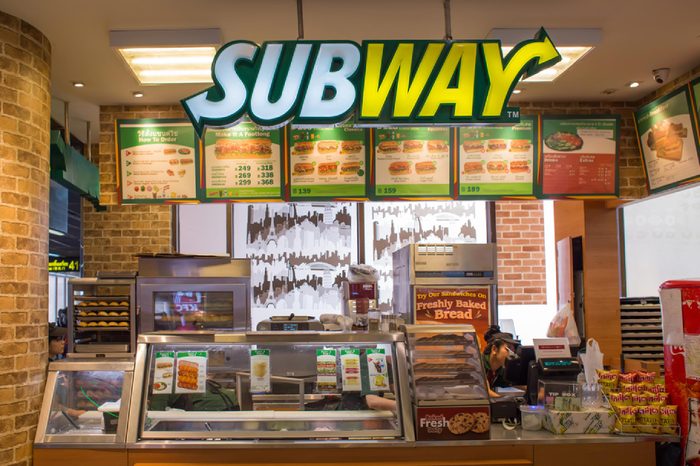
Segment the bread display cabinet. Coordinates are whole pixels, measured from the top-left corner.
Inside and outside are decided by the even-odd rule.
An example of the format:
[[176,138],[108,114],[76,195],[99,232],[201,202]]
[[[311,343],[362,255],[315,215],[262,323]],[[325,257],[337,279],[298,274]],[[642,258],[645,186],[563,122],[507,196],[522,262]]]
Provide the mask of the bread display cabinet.
[[410,374],[417,440],[464,440],[489,439],[490,417],[488,392],[476,332],[472,325],[411,325],[406,327],[410,359]]

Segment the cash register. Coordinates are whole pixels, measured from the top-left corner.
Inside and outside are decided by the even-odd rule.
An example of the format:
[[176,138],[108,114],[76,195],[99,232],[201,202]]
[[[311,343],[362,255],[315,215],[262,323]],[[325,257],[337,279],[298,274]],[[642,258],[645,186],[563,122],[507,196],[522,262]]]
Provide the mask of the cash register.
[[298,316],[294,314],[291,314],[287,316],[273,316],[268,319],[263,320],[258,323],[256,327],[256,331],[282,331],[286,332],[307,331],[324,331],[324,325],[317,319],[310,316]]
[[531,361],[528,368],[527,381],[527,400],[532,405],[538,404],[538,397],[543,397],[547,395],[543,393],[539,393],[540,382],[546,382],[546,386],[554,390],[559,386],[568,386],[569,384],[576,383],[578,375],[582,372],[582,367],[578,359],[571,357],[557,357],[555,358],[542,358],[536,361]]

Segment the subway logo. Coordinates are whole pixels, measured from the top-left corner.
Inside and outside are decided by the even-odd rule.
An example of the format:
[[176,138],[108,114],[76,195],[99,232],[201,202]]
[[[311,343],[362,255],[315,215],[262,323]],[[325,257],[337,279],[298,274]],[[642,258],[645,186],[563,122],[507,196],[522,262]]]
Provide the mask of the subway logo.
[[298,125],[321,126],[344,122],[354,114],[354,123],[359,126],[410,125],[462,125],[478,123],[519,123],[519,109],[506,106],[512,92],[521,77],[532,75],[559,62],[562,58],[543,28],[534,38],[520,43],[504,57],[498,40],[436,41],[363,41],[361,45],[351,41],[291,41],[269,42],[260,45],[247,41],[232,41],[218,50],[212,65],[213,86],[181,101],[200,137],[206,127],[224,127],[234,125],[246,116],[261,127],[274,128],[293,122]]

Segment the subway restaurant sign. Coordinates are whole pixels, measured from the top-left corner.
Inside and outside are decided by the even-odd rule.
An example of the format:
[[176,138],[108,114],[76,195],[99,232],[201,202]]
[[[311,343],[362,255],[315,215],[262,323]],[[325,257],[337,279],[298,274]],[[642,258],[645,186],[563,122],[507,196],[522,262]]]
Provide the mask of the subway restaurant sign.
[[200,137],[206,127],[224,127],[233,125],[246,116],[258,125],[269,128],[278,127],[292,121],[297,125],[322,126],[344,122],[353,114],[357,126],[416,125],[462,125],[478,123],[519,123],[519,109],[506,106],[512,91],[522,76],[532,75],[559,62],[561,57],[543,28],[534,38],[520,43],[503,58],[500,41],[494,40],[456,41],[363,41],[362,45],[349,41],[294,41],[266,42],[260,46],[250,41],[234,41],[223,46],[217,53],[212,66],[213,87],[181,101]]

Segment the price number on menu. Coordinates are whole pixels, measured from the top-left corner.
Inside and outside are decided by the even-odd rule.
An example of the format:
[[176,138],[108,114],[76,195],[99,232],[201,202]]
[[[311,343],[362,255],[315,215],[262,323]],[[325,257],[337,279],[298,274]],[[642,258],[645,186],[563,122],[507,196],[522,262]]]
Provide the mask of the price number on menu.
[[396,194],[397,190],[395,187],[385,187],[379,189],[379,194]]
[[240,186],[247,186],[251,185],[251,180],[249,179],[241,179],[237,180],[237,185]]
[[480,191],[480,187],[478,186],[462,186],[462,193],[466,194],[471,193],[477,193]]
[[272,185],[274,184],[274,180],[270,179],[261,179],[259,182],[259,184],[265,186]]
[[251,166],[247,165],[239,165],[236,167],[236,171],[242,172],[249,171],[251,170]]
[[259,171],[269,171],[273,170],[273,165],[269,164],[264,164],[259,166]]
[[311,194],[311,189],[309,188],[293,188],[292,191],[293,194],[298,195],[306,195]]
[[247,172],[240,172],[242,173],[238,173],[237,176],[238,179],[247,179],[251,177],[251,173]]
[[262,172],[258,174],[258,178],[264,178],[262,179],[268,178],[272,178],[274,177],[274,173],[270,172]]

